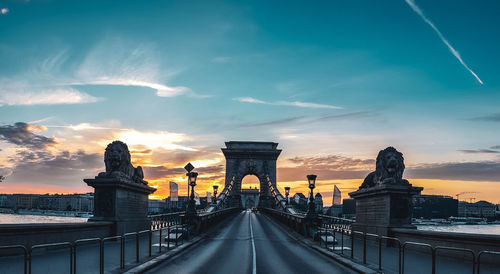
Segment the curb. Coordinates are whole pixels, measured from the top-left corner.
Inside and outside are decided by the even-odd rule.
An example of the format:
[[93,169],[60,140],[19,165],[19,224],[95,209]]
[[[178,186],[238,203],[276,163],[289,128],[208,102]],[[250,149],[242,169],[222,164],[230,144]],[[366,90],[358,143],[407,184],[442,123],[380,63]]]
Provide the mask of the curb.
[[319,252],[324,255],[329,257],[333,259],[342,265],[347,267],[357,272],[357,273],[370,274],[381,273],[377,271],[368,267],[355,262],[341,256],[335,253],[326,251],[310,240],[306,239],[301,235],[294,231],[290,231],[287,227],[271,218],[265,214],[260,213],[264,216],[279,227],[293,239],[303,245],[313,249]]

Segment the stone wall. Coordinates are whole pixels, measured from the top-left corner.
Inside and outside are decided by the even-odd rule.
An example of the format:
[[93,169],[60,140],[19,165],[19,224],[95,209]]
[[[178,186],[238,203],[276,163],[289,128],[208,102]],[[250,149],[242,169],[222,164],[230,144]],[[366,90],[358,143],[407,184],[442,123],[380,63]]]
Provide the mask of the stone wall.
[[51,243],[68,242],[72,242],[79,239],[92,238],[104,238],[112,235],[113,229],[113,222],[88,222],[86,223],[61,223],[39,224],[4,224],[0,225],[0,246],[15,245],[22,245],[28,248],[34,245]]

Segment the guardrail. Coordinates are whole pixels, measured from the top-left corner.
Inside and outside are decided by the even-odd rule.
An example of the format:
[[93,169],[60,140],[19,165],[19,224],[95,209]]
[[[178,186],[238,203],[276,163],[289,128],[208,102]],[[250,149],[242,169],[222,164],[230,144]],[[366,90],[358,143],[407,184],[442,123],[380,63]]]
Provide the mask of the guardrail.
[[[173,247],[184,243],[184,239],[190,236],[186,225],[182,223],[183,212],[176,213],[160,214],[148,216],[152,220],[152,225],[150,229],[136,232],[132,232],[110,237],[80,239],[73,242],[66,242],[35,245],[29,248],[22,245],[0,246],[0,251],[17,250],[22,251],[24,265],[24,273],[32,274],[34,251],[41,250],[47,251],[57,249],[60,255],[64,255],[62,247],[67,250],[69,264],[67,273],[73,274],[77,274],[77,262],[82,253],[80,250],[84,246],[95,245],[95,252],[99,257],[99,264],[95,266],[101,274],[105,272],[105,262],[113,258],[107,258],[107,254],[113,255],[115,254],[119,255],[119,264],[118,268],[123,270],[127,264],[126,259],[129,250],[133,253],[133,263],[140,263],[142,253],[149,258],[155,255],[163,253]],[[237,212],[238,208],[230,208],[208,213],[202,213],[196,217],[201,221],[201,229],[205,230],[218,221],[229,214]],[[134,249],[125,249],[125,246],[128,241],[134,245]],[[0,257],[15,255],[11,253],[8,254],[0,253]],[[156,244],[158,244],[158,249],[153,249]]]
[[173,213],[168,213],[162,214],[150,215],[147,217],[151,220],[152,224],[151,225],[154,230],[166,227],[177,224],[179,224],[181,221],[180,215],[185,214],[184,212],[175,212]]
[[[363,264],[367,264],[367,241],[376,242],[376,246],[378,269],[380,272],[384,269],[382,264],[383,250],[388,247],[395,247],[397,265],[396,270],[400,274],[405,272],[405,255],[408,251],[409,247],[417,247],[421,249],[427,249],[430,256],[431,264],[431,273],[435,274],[439,251],[458,252],[465,254],[469,254],[470,262],[470,267],[472,274],[480,273],[481,267],[481,257],[487,255],[491,255],[500,257],[500,252],[484,250],[476,254],[473,250],[464,248],[440,246],[434,247],[428,244],[416,242],[402,242],[397,238],[358,231],[353,231],[350,226],[355,222],[352,220],[323,215],[319,215],[320,225],[316,227],[318,233],[313,236],[313,240],[317,240],[320,246],[324,246],[328,250],[349,258],[354,259],[355,249],[355,238],[361,240],[360,247],[362,252],[360,259]],[[272,209],[262,209],[263,212],[272,215],[272,216],[301,234],[306,235],[303,228],[298,229],[298,226],[303,226],[305,223],[305,217],[301,214],[292,214]],[[346,247],[346,238],[349,237],[349,247]],[[348,253],[343,252],[346,249],[351,251]],[[338,232],[341,235],[337,241]],[[335,248],[336,245],[340,245],[340,248]],[[328,237],[331,237],[331,243]]]

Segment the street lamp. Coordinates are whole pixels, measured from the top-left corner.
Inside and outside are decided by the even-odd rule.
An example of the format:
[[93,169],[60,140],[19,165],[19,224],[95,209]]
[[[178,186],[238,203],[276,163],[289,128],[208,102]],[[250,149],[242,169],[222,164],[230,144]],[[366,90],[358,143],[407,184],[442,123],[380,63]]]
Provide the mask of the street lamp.
[[218,188],[218,185],[213,185],[213,192],[214,194],[213,203],[216,204],[216,200]]
[[318,175],[311,174],[309,175],[307,175],[308,183],[309,183],[309,187],[311,191],[310,194],[309,205],[307,213],[307,217],[314,218],[312,217],[316,217],[315,206],[313,192],[314,187],[315,189],[315,183],[317,176]]
[[194,199],[195,197],[194,192],[194,188],[196,185],[196,181],[198,174],[197,172],[188,172],[186,175],[188,176],[188,180],[189,184],[191,187],[191,193],[187,211],[186,214],[189,215],[196,215],[197,211],[196,213],[195,201]]
[[290,191],[290,187],[285,187],[286,204],[288,207],[289,201],[288,199]]

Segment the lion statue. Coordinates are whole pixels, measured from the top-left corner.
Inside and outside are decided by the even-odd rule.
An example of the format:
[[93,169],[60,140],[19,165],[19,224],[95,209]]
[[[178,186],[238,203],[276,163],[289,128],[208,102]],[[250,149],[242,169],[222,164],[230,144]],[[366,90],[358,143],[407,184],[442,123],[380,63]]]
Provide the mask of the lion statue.
[[367,175],[359,189],[373,187],[379,184],[410,184],[407,180],[403,179],[402,176],[405,168],[403,154],[395,149],[394,147],[388,147],[385,149],[380,151],[376,159],[376,170],[372,172]]
[[143,171],[141,166],[134,168],[131,162],[131,158],[130,153],[126,144],[120,141],[114,141],[108,145],[105,150],[104,159],[106,171],[103,173],[99,174],[100,176],[113,177],[124,177],[132,180],[136,182],[145,184]]

